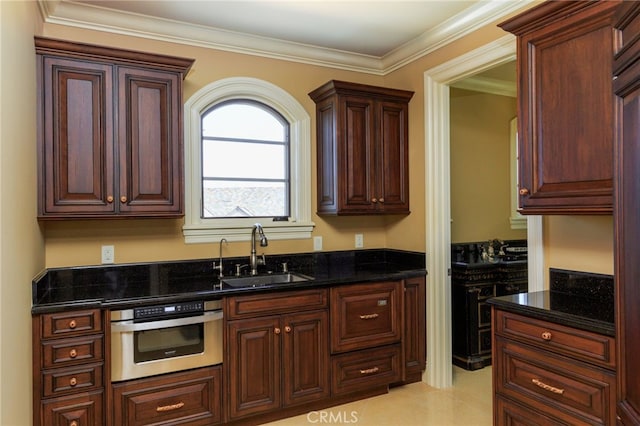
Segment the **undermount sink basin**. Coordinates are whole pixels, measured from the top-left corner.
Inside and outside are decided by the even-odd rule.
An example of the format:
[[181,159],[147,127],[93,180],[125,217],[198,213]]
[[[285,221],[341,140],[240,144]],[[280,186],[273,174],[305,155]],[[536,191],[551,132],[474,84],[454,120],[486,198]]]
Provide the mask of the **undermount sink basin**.
[[287,273],[281,273],[252,276],[234,277],[222,278],[221,282],[229,286],[238,288],[247,287],[256,287],[269,286],[281,284],[287,284],[304,282],[313,280],[313,278],[302,274],[289,272]]

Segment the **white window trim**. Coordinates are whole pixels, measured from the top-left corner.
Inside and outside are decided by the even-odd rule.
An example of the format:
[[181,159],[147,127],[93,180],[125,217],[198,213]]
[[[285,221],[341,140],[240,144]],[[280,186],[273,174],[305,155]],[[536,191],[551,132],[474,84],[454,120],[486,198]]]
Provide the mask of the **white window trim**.
[[[245,77],[232,77],[213,82],[199,90],[189,98],[184,107],[185,199],[185,223],[183,227],[183,233],[186,243],[201,243],[218,242],[222,237],[230,241],[250,241],[250,231],[254,223],[260,222],[271,240],[311,238],[311,233],[315,225],[311,220],[310,116],[297,100],[284,90],[266,81]],[[204,219],[200,217],[201,201],[201,114],[214,105],[231,99],[250,99],[269,105],[283,115],[290,124],[290,164],[291,216],[288,222],[276,222],[254,218]]]

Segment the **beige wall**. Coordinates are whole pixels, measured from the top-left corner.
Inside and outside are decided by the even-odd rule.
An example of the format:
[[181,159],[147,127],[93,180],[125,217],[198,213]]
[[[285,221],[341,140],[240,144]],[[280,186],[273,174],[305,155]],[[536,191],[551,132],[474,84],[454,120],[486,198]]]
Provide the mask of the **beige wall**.
[[32,35],[39,30],[39,16],[35,2],[12,2],[0,1],[0,237],[0,426],[24,426],[31,422],[31,391],[32,385],[31,362],[31,278],[44,267],[44,243],[35,216],[36,163],[35,159],[36,117],[35,59]]
[[[382,77],[284,61],[148,40],[52,25],[45,25],[44,35],[50,37],[189,57],[195,59],[195,63],[185,82],[185,100],[201,88],[214,81],[231,76],[246,76],[266,80],[284,89],[300,102],[312,118],[312,128],[315,128],[315,103],[307,96],[309,92],[331,79],[339,79],[377,85],[385,84]],[[215,257],[219,254],[217,244],[185,244],[181,232],[182,220],[111,220],[99,221],[51,222],[43,225],[46,239],[46,263],[48,267],[96,264],[100,262],[100,246],[104,244],[114,244],[116,263],[163,260],[172,260]],[[394,223],[404,221],[407,217],[391,218],[325,218],[314,215],[312,219],[316,225],[312,235],[323,237],[324,250],[353,249],[355,232],[364,233],[365,248],[387,247],[386,232],[387,221]],[[281,241],[272,240],[265,250],[266,254],[293,252],[308,252],[313,250],[312,239]],[[412,175],[411,180],[417,182],[411,193],[420,193],[420,166],[424,153],[419,140],[411,140],[411,150],[417,154],[412,157],[410,166],[419,176]],[[225,251],[226,256],[249,255],[249,242],[232,242]],[[416,250],[423,250],[424,238],[413,238],[405,241],[400,248]],[[315,210],[315,132],[312,137],[312,201]],[[417,215],[412,215],[410,220],[422,223]],[[406,85],[399,85],[403,89],[413,89]],[[420,197],[416,196],[418,204]]]
[[450,92],[450,143],[451,173],[451,242],[462,242],[485,241],[491,239],[527,239],[526,230],[512,230],[510,223],[511,208],[510,179],[510,122],[516,115],[516,99],[509,97],[452,88]]
[[[613,218],[610,214],[605,216],[546,216],[543,221],[543,238],[545,250],[545,271],[549,268],[557,268],[607,274],[613,274],[614,264],[614,257]],[[544,279],[548,281],[548,271]]]

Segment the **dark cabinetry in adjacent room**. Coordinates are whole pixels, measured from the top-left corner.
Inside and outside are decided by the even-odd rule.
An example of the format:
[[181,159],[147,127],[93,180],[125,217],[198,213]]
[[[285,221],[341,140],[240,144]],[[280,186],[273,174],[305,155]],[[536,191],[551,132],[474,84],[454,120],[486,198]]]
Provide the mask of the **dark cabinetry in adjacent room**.
[[316,104],[318,187],[317,214],[336,215],[387,214],[409,214],[408,135],[408,104],[414,92],[336,81],[330,81],[309,94]]
[[612,59],[615,46],[618,42],[613,29],[613,16],[619,1],[550,1],[533,8],[501,24],[502,28],[516,35],[518,52],[517,66],[518,74],[519,204],[522,213],[541,214],[611,213],[613,202],[613,146],[615,121],[611,79]]
[[[456,261],[456,255],[452,255],[452,286],[451,290],[452,308],[452,341],[453,363],[458,366],[470,370],[479,369],[492,364],[491,306],[486,302],[491,297],[526,292],[528,288],[528,269],[526,253],[515,255],[496,257],[491,260],[481,260],[479,250],[464,253],[461,260]],[[481,244],[458,244],[453,247],[466,250],[471,246],[476,247]]]
[[38,96],[38,217],[42,219],[109,217],[127,216],[174,217],[183,215],[182,81],[193,60],[36,37]]

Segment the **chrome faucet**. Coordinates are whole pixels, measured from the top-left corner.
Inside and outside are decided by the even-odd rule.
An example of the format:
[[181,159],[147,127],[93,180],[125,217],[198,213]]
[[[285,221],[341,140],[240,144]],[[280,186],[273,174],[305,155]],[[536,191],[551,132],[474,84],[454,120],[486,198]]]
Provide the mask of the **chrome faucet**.
[[226,238],[222,238],[219,243],[219,265],[216,266],[215,261],[215,259],[213,263],[213,269],[215,270],[219,270],[219,278],[223,278],[223,270],[222,251],[222,247],[223,241],[226,245],[228,243],[227,242]]
[[260,223],[256,223],[253,227],[251,237],[251,241],[250,268],[250,275],[257,275],[258,273],[257,269],[258,265],[264,265],[265,261],[264,254],[259,259],[256,253],[256,247],[255,243],[256,237],[256,230],[260,237],[260,246],[264,247],[268,246],[268,240],[264,233],[263,229]]

